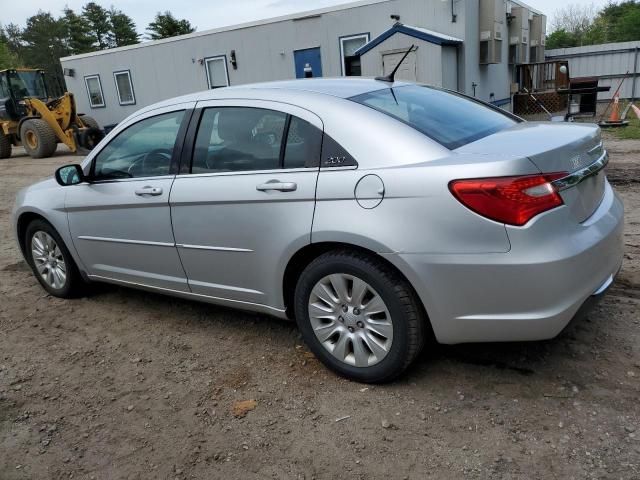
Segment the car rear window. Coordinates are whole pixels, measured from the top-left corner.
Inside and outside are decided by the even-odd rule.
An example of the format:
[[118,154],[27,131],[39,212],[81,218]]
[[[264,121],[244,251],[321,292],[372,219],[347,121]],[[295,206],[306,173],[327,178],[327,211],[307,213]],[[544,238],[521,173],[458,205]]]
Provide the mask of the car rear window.
[[508,115],[481,103],[451,92],[425,86],[408,85],[374,91],[352,97],[350,99],[386,114],[416,129],[449,149],[454,149],[515,125],[517,120]]

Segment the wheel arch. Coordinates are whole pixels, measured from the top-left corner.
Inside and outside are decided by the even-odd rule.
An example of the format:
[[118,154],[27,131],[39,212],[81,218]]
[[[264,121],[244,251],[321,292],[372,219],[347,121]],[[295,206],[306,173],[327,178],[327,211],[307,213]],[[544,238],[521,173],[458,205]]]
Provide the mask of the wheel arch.
[[27,229],[29,224],[35,220],[41,220],[51,224],[44,216],[36,212],[30,211],[25,211],[19,215],[16,225],[16,232],[19,246],[24,257],[26,250],[26,243],[25,245],[26,238],[25,238]]
[[406,281],[418,300],[427,320],[427,326],[430,336],[432,329],[428,314],[428,311],[422,299],[411,282],[403,272],[395,265],[383,256],[368,248],[352,243],[328,241],[322,242],[310,243],[296,251],[287,264],[284,271],[282,289],[283,287],[283,298],[286,314],[288,318],[293,318],[293,313],[292,309],[294,298],[295,288],[302,272],[311,261],[325,253],[336,250],[346,250],[359,252],[372,257],[391,268]]

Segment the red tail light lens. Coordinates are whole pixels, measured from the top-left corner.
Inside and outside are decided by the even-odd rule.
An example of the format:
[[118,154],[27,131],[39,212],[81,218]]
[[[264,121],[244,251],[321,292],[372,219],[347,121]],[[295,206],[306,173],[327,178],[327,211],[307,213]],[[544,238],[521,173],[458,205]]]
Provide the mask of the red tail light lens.
[[563,204],[563,200],[551,182],[568,174],[564,172],[547,174],[506,177],[454,180],[449,183],[449,189],[462,204],[479,214],[490,219],[503,223],[518,226],[524,225],[532,218],[541,213],[559,206]]

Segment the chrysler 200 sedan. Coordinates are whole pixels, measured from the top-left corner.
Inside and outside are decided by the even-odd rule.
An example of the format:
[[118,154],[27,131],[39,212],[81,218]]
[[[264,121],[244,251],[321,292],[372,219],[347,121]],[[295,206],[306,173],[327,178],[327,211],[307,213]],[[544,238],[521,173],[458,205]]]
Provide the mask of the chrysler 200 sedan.
[[589,300],[605,292],[622,264],[623,205],[604,175],[608,156],[595,125],[529,123],[499,109],[453,92],[421,85],[365,79],[308,79],[219,89],[173,99],[144,108],[119,124],[80,164],[60,167],[54,177],[20,191],[13,215],[19,246],[39,282],[50,294],[67,298],[78,294],[87,282],[107,282],[295,319],[308,346],[323,363],[343,375],[365,382],[386,382],[406,370],[430,337],[442,343],[539,340],[556,336]]

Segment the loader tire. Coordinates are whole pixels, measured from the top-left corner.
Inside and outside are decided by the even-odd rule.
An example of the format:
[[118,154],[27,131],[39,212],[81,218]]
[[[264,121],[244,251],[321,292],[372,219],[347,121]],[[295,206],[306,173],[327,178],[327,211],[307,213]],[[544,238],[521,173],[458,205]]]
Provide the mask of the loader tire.
[[38,118],[25,120],[20,129],[20,136],[22,144],[29,155],[33,158],[46,158],[51,157],[56,150],[58,141],[57,137],[53,129],[43,120]]
[[85,126],[89,128],[100,129],[98,122],[92,117],[91,117],[87,115],[82,115],[81,114],[80,119]]
[[10,158],[12,149],[12,144],[9,137],[0,131],[0,159]]

